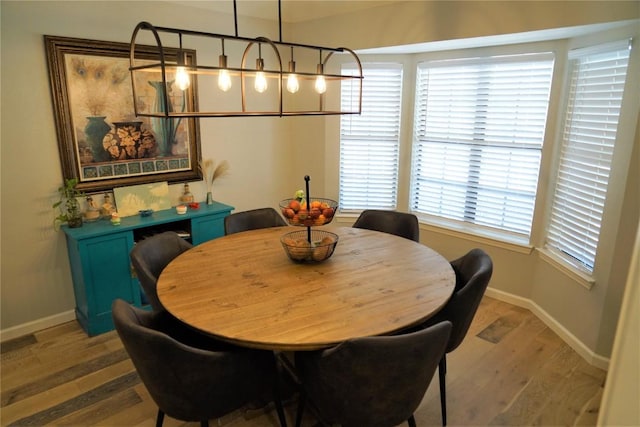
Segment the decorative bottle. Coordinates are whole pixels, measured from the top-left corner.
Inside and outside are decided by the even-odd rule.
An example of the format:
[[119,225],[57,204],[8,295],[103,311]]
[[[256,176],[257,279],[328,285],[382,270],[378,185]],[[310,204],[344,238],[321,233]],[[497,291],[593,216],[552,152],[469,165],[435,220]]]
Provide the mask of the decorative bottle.
[[186,204],[194,202],[194,197],[190,191],[189,184],[184,183],[184,187],[183,194],[181,197],[181,202]]

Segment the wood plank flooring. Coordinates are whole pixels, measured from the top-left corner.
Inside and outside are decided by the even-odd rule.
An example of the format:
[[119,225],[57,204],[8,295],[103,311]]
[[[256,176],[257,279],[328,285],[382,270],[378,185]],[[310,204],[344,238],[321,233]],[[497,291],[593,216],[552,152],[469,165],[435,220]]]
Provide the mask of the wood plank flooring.
[[[583,426],[596,424],[606,372],[586,362],[529,311],[485,296],[463,345],[448,355],[447,392],[449,426],[490,425],[533,426]],[[0,373],[0,426],[154,426],[157,408],[137,375],[115,332],[88,338],[76,322],[70,322],[1,344]],[[279,426],[273,406],[262,408],[243,408],[218,420],[212,420],[210,426],[261,427]],[[441,426],[437,373],[415,415],[418,426]],[[284,404],[289,425],[294,425],[296,404],[295,395]],[[167,417],[164,426],[197,426],[197,423],[186,423]],[[307,412],[304,426],[315,426],[318,422]]]

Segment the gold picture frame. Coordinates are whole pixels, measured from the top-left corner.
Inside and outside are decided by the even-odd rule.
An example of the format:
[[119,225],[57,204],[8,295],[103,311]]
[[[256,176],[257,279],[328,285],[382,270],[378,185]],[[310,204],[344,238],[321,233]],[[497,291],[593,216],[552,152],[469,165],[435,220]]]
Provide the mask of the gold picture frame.
[[[78,178],[78,190],[89,192],[107,191],[116,187],[155,182],[183,182],[203,179],[198,165],[201,157],[199,123],[195,118],[166,119],[162,118],[135,117],[129,62],[130,44],[44,35],[44,40],[48,65],[53,106],[63,179]],[[170,76],[167,76],[170,97],[185,108],[197,109],[197,81],[193,81],[186,91],[172,90]],[[151,104],[164,87],[155,80],[136,83],[147,90],[135,95]],[[136,46],[137,57],[156,56],[158,48],[154,46]],[[178,48],[165,48],[166,61],[176,61]],[[187,64],[196,63],[196,51],[184,49]],[[167,134],[167,125],[171,132]]]

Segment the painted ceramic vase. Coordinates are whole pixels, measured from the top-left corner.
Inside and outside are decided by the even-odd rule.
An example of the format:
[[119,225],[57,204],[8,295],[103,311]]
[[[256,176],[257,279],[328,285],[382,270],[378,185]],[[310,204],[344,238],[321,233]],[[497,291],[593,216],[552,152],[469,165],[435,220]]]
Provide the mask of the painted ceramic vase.
[[90,116],[86,118],[88,121],[84,129],[86,139],[86,143],[91,152],[94,162],[104,162],[110,160],[110,156],[103,146],[103,137],[112,129],[105,121],[106,116]]
[[146,158],[155,157],[157,148],[155,137],[151,131],[144,129],[142,121],[126,121],[124,122],[114,122],[114,128],[110,132],[106,134],[103,140],[103,147],[108,153],[111,160],[121,160]]
[[[173,155],[173,147],[177,142],[176,138],[179,125],[182,119],[155,117],[151,117],[151,126],[157,138],[158,150],[158,157],[168,157]],[[149,81],[148,83],[155,89],[156,93],[154,104],[154,112],[172,112],[174,109],[170,96],[165,109],[164,97],[166,92],[162,81]],[[169,86],[172,85],[170,81]]]

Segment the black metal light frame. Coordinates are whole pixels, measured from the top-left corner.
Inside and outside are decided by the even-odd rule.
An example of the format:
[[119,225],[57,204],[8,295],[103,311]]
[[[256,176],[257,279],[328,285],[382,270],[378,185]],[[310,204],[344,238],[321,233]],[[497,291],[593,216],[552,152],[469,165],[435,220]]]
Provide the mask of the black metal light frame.
[[[156,26],[144,21],[136,26],[131,37],[129,58],[134,102],[134,109],[136,116],[149,117],[184,118],[266,116],[302,116],[325,115],[360,114],[362,110],[362,67],[358,56],[351,50],[345,47],[333,48],[271,40],[265,37],[250,38],[237,36],[237,15],[234,1],[234,17],[236,21],[236,35],[229,35]],[[168,90],[164,90],[163,97],[164,111],[144,111],[137,105],[137,74],[144,72],[160,73],[164,87],[167,88],[168,76],[174,75],[179,65],[184,66],[193,80],[199,74],[217,74],[223,69],[240,76],[241,86],[241,109],[237,111],[173,111]],[[325,109],[325,93],[313,95],[318,97],[317,109],[295,110],[287,110],[283,108],[283,88],[289,75],[294,73],[288,68],[284,71],[279,47],[289,50],[293,53],[293,49],[305,49],[318,52],[320,60],[316,72],[295,72],[296,76],[303,80],[315,80],[320,72],[327,81],[344,80],[354,80],[359,91],[353,110]],[[221,40],[223,47],[226,40],[247,43],[239,67],[226,67],[226,58],[225,64],[207,65],[193,63],[181,64],[167,61],[161,35],[177,35],[182,49],[182,41],[186,36],[200,38]],[[258,70],[247,66],[247,59],[252,46],[270,46],[277,61],[275,68],[261,70],[268,76],[277,80],[277,99],[278,108],[270,110],[251,110],[247,108],[247,96],[246,79],[256,74]],[[358,73],[354,75],[325,74],[327,61],[336,53],[350,54],[358,69]],[[143,63],[136,58],[136,40],[141,32],[151,32],[157,46],[157,60],[147,61]],[[189,90],[197,90],[195,83]],[[280,34],[281,39],[281,20],[279,16]],[[256,98],[262,94],[255,94]]]

